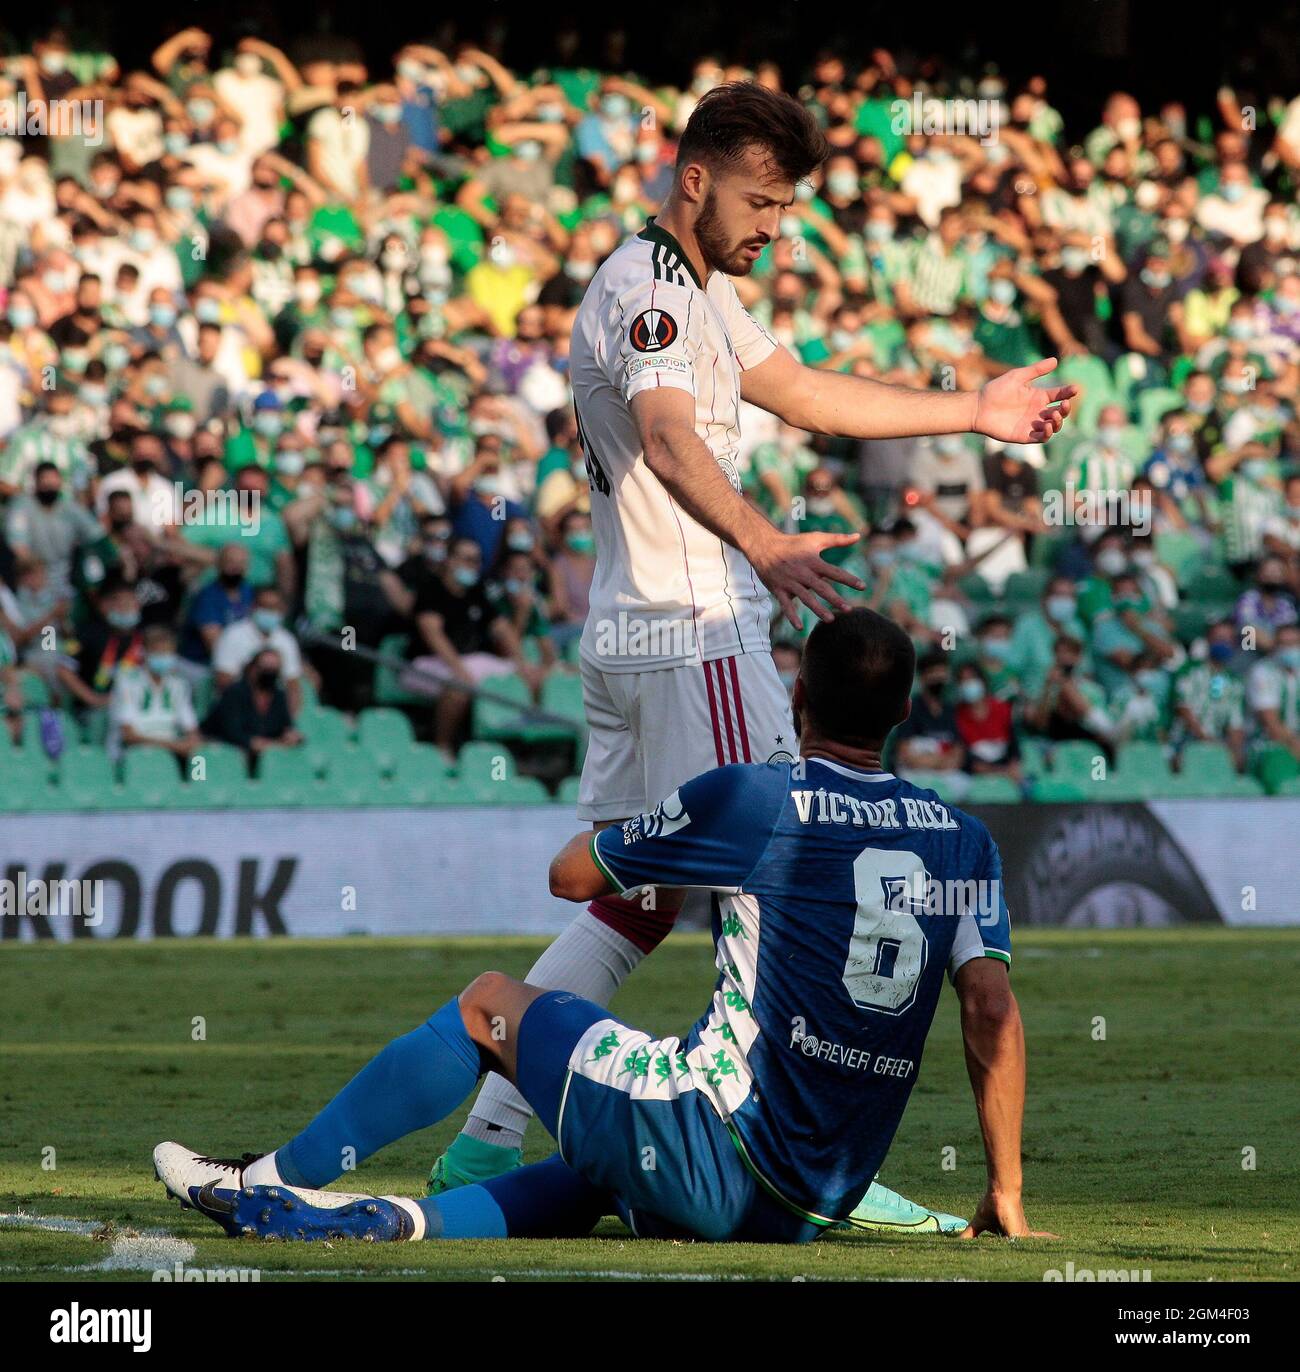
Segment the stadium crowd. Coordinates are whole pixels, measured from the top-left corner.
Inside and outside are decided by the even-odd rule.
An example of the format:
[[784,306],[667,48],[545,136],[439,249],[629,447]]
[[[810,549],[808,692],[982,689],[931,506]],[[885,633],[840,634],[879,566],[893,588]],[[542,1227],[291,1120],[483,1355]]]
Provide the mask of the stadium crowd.
[[[1067,429],[1047,447],[1016,448],[957,436],[855,443],[806,434],[748,407],[736,460],[747,494],[785,528],[863,531],[846,558],[868,585],[862,599],[902,621],[921,648],[918,695],[896,747],[895,766],[975,801],[1073,795],[1101,754],[1133,781],[1225,793],[1288,789],[1300,775],[1300,216],[1300,95],[1248,112],[1224,89],[1213,119],[1111,93],[1092,128],[1066,129],[1043,77],[1012,85],[994,70],[938,70],[921,89],[888,52],[819,58],[809,71],[743,70],[702,55],[669,87],[579,66],[562,36],[552,66],[521,73],[480,48],[407,45],[380,70],[346,54],[292,56],[253,36],[225,48],[191,27],[159,44],[148,70],[129,71],[81,37],[54,30],[0,68],[0,290],[0,666],[8,721],[0,733],[0,770],[40,751],[196,754],[215,739],[253,756],[306,750],[343,713],[398,707],[450,757],[468,736],[512,739],[510,711],[443,686],[485,685],[505,701],[581,718],[574,662],[595,562],[587,477],[565,375],[569,323],[601,260],[652,215],[671,182],[675,139],[699,96],[721,80],[751,79],[797,92],[825,126],[834,154],[798,193],[740,296],[761,323],[805,362],[909,385],[969,388],[1049,353],[1083,392]],[[775,619],[778,667],[792,680],[801,642]]]

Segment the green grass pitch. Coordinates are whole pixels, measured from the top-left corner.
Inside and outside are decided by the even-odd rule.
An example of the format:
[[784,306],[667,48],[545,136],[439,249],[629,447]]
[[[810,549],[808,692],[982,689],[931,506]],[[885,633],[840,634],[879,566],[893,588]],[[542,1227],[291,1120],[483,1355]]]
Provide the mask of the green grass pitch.
[[[823,1279],[901,1278],[1042,1279],[1047,1269],[1150,1270],[1151,1279],[1295,1279],[1300,1171],[1295,1148],[1300,1006],[1300,931],[1187,930],[1166,932],[1021,932],[1013,979],[1027,1026],[1030,1072],[1025,1141],[1027,1210],[1032,1225],[1060,1233],[1060,1241],[980,1241],[835,1233],[805,1248],[635,1241],[612,1219],[587,1241],[297,1245],[228,1241],[204,1219],[167,1201],[151,1174],[150,1148],[165,1137],[223,1154],[280,1144],[383,1042],[419,1022],[478,972],[492,967],[522,975],[543,943],[520,939],[7,946],[0,950],[0,1213],[34,1218],[0,1223],[0,1278],[151,1280],[129,1257],[131,1235],[162,1232],[195,1245],[190,1266],[257,1269],[261,1280],[309,1276],[479,1280],[560,1277]],[[967,1215],[981,1192],[984,1164],[961,1052],[954,996],[946,995],[934,1024],[921,1076],[882,1176],[909,1196]],[[700,935],[678,935],[642,966],[615,1003],[623,1018],[659,1032],[683,1032],[707,1000],[712,952]],[[451,1137],[459,1117],[374,1157],[343,1188],[420,1194],[432,1157]],[[75,1233],[36,1226],[35,1218],[83,1220]],[[550,1151],[542,1131],[530,1134],[530,1157]]]

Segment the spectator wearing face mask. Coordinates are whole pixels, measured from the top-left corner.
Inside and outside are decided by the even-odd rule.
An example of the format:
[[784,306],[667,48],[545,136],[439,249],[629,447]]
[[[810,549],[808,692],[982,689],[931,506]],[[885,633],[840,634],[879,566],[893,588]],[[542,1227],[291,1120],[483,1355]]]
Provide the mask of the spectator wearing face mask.
[[1155,654],[1145,653],[1139,657],[1108,697],[1108,710],[1112,719],[1113,739],[1118,744],[1134,741],[1165,743],[1169,737],[1172,721],[1171,676],[1163,668]]
[[105,582],[96,599],[96,614],[80,633],[76,669],[61,665],[58,672],[59,683],[81,707],[91,710],[107,709],[116,676],[124,665],[138,667],[143,661],[144,651],[140,625],[140,607],[134,588],[124,581]]
[[595,540],[589,515],[574,510],[565,518],[561,525],[559,546],[551,560],[554,613],[553,634],[561,648],[580,635],[588,614],[590,593],[596,566]]
[[403,689],[436,696],[434,733],[437,744],[453,755],[472,704],[469,693],[447,688],[451,682],[473,687],[494,677],[514,673],[537,679],[534,667],[523,659],[522,645],[509,620],[493,606],[482,580],[482,556],[479,544],[470,537],[455,536],[440,574],[429,581],[414,607],[410,666],[402,679]]
[[[851,533],[861,530],[865,523],[862,513],[842,487],[831,469],[819,464],[805,476],[802,492],[804,502],[801,515],[794,523],[803,532]],[[854,544],[825,550],[826,560],[841,566],[858,550]]]
[[529,552],[504,552],[488,587],[488,594],[499,613],[508,621],[521,643],[531,640],[540,656],[540,669],[526,678],[535,688],[557,661],[557,646],[546,611],[546,602],[542,587],[538,583],[535,565]]
[[1259,564],[1254,585],[1240,596],[1233,612],[1238,631],[1254,630],[1257,651],[1266,652],[1270,650],[1280,629],[1300,622],[1295,597],[1295,588],[1285,561],[1275,557],[1266,557]]
[[1300,762],[1300,626],[1293,622],[1278,627],[1272,653],[1252,668],[1247,679],[1246,695],[1260,746],[1271,744],[1286,748],[1296,760]]
[[104,513],[112,496],[123,491],[131,496],[133,523],[156,534],[177,525],[180,515],[180,499],[175,483],[162,474],[161,468],[166,458],[161,440],[155,434],[143,433],[135,436],[131,443],[129,468],[110,474],[99,483],[96,505],[98,512]]
[[79,548],[100,538],[99,524],[85,507],[68,499],[60,470],[51,462],[41,462],[32,473],[30,493],[19,496],[9,503],[4,516],[4,536],[15,559],[35,558],[44,564],[51,592],[56,600],[66,600],[71,596],[73,564]]
[[926,507],[963,540],[969,529],[972,501],[983,492],[985,484],[983,468],[980,458],[962,435],[949,434],[936,437],[920,450],[912,475],[912,483],[917,491],[933,498]]
[[1239,575],[1249,574],[1263,550],[1265,530],[1281,513],[1283,501],[1275,463],[1267,446],[1258,442],[1248,442],[1237,448],[1222,447],[1206,464],[1206,477],[1215,482],[1225,540],[1228,566]]
[[980,670],[981,678],[990,696],[996,700],[1013,701],[1018,698],[1021,688],[1012,660],[1013,654],[1012,634],[1014,622],[1005,615],[994,613],[983,620],[979,627],[976,662]]
[[249,556],[247,548],[238,540],[223,545],[217,553],[216,574],[193,598],[186,617],[181,651],[186,661],[206,667],[211,662],[213,652],[223,631],[234,622],[248,618],[253,611],[253,588],[248,576]]
[[1300,571],[1300,473],[1288,477],[1285,482],[1282,509],[1265,521],[1262,532],[1264,547],[1268,553],[1282,558],[1290,569],[1293,576]]
[[0,499],[11,498],[30,488],[37,464],[50,464],[57,470],[64,484],[76,497],[82,497],[92,481],[93,465],[85,434],[78,424],[74,411],[76,400],[74,389],[63,376],[53,390],[44,393],[44,406],[29,422],[12,431],[0,455]]
[[1032,698],[1040,693],[1052,666],[1054,645],[1058,636],[1063,634],[1082,641],[1086,638],[1086,631],[1079,616],[1074,583],[1067,577],[1053,576],[1047,584],[1039,607],[1022,611],[1014,621],[1007,663],[1021,683],[1026,696]]
[[435,515],[421,520],[418,533],[406,558],[396,569],[396,573],[406,593],[401,604],[402,613],[409,618],[416,601],[424,591],[429,581],[438,575],[446,560],[452,535],[451,520],[444,515]]
[[1161,515],[1171,527],[1182,529],[1190,527],[1208,528],[1213,524],[1209,501],[1210,490],[1196,447],[1193,418],[1188,411],[1179,409],[1166,414],[1161,421],[1160,434],[1153,452],[1141,468],[1141,474],[1150,484]]
[[1028,726],[1052,742],[1078,740],[1093,743],[1108,757],[1113,757],[1112,738],[1113,726],[1106,709],[1106,697],[1102,687],[1083,670],[1084,642],[1068,634],[1062,634],[1054,643],[1052,664],[1040,693],[1026,708],[1025,719]]
[[893,769],[905,776],[914,772],[942,772],[960,783],[966,768],[967,749],[958,728],[954,709],[948,698],[951,679],[950,654],[936,649],[923,656],[916,665],[920,689],[913,699],[910,713],[892,734],[895,751]]
[[1163,377],[1177,350],[1176,325],[1183,312],[1170,266],[1171,248],[1167,241],[1158,239],[1149,244],[1144,263],[1121,287],[1118,311],[1122,344],[1127,350],[1145,356],[1153,374]]
[[120,756],[125,749],[136,747],[158,747],[184,760],[199,746],[198,724],[187,681],[178,668],[175,633],[165,625],[149,625],[142,633],[143,661],[140,666],[125,668],[116,675],[109,707],[108,748],[111,756]]
[[956,690],[958,702],[955,712],[956,727],[967,754],[967,769],[971,774],[1005,776],[1018,783],[1022,780],[1019,758],[1019,749],[1013,724],[1012,707],[1009,701],[997,698],[990,690],[981,666],[967,661],[956,670]]
[[1244,767],[1245,732],[1245,693],[1243,685],[1233,668],[1236,657],[1236,630],[1231,621],[1222,621],[1208,627],[1206,638],[1207,649],[1203,659],[1191,662],[1175,679],[1176,710],[1174,740],[1180,746],[1190,740],[1224,743],[1230,748],[1239,771]]
[[1129,570],[1113,579],[1110,605],[1097,613],[1092,622],[1090,644],[1098,678],[1103,688],[1109,692],[1119,686],[1144,653],[1151,653],[1172,671],[1185,659],[1182,650],[1177,646],[1167,616],[1143,594],[1137,577]]
[[281,663],[292,713],[296,717],[302,705],[302,659],[297,641],[284,624],[284,602],[279,589],[272,585],[260,585],[254,593],[252,613],[246,618],[233,621],[219,633],[211,651],[213,669],[218,687],[224,689],[232,684],[257,653],[267,649],[274,650]]
[[527,516],[524,507],[509,496],[502,475],[502,440],[493,432],[478,436],[472,462],[451,480],[449,505],[456,536],[473,539],[479,545],[481,565],[488,566],[495,560],[507,521]]
[[237,679],[223,691],[203,722],[202,731],[206,737],[229,743],[247,751],[252,764],[269,749],[301,746],[304,737],[294,726],[289,697],[282,679],[281,658],[273,648],[263,647],[250,659]]

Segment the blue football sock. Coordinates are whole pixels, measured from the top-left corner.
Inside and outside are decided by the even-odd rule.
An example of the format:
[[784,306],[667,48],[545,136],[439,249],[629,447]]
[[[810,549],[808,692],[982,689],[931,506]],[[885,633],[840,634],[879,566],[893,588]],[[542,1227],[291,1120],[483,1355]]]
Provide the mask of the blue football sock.
[[601,1216],[612,1212],[612,1198],[567,1166],[556,1153],[546,1161],[518,1169],[480,1184],[465,1186],[416,1201],[426,1218],[426,1239],[552,1237],[579,1237],[588,1234]]
[[483,1071],[478,1049],[466,1030],[457,999],[453,998],[423,1025],[386,1045],[335,1097],[304,1130],[276,1153],[275,1164],[286,1183],[314,1188],[325,1185],[397,1138],[440,1121],[466,1099]]

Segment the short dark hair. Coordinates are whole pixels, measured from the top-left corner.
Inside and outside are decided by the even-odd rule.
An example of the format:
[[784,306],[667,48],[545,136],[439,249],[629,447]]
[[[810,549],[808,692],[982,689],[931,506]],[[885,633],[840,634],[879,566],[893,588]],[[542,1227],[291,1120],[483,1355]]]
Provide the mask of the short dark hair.
[[777,170],[794,182],[806,177],[826,160],[831,148],[811,113],[793,97],[750,82],[727,82],[713,88],[699,100],[680,138],[676,165],[680,168],[695,160],[709,164],[737,164],[749,148],[759,146],[769,154]]
[[861,607],[837,614],[832,620],[817,623],[806,643],[800,674],[803,684],[803,710],[818,733],[832,740],[859,745],[881,743],[905,715],[913,684],[917,654],[910,638],[898,624],[870,609]]

